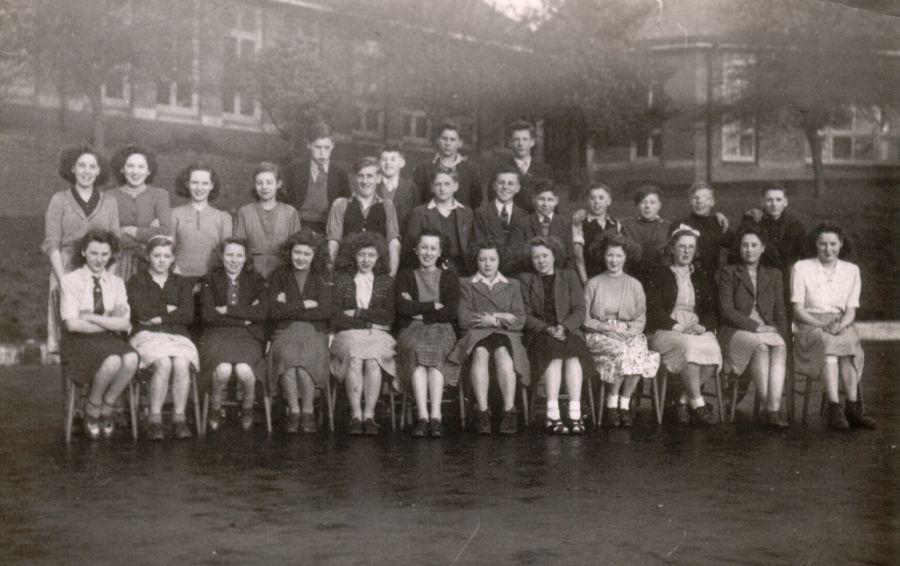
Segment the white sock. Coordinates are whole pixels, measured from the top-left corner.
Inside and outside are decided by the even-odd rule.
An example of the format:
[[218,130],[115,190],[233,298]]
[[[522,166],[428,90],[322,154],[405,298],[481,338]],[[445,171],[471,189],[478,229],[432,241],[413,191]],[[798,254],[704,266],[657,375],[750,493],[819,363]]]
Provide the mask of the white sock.
[[691,408],[696,409],[700,408],[705,406],[705,402],[703,397],[702,396],[695,399],[690,399],[689,403],[690,403]]
[[606,399],[606,408],[618,408],[619,399],[619,395],[608,395]]
[[630,407],[631,397],[619,396],[619,408],[623,410],[630,410]]
[[682,404],[687,404],[689,399],[688,398],[687,393],[682,393],[679,399],[679,403]]
[[571,400],[568,404],[568,412],[570,420],[577,420],[581,418],[581,401]]
[[559,402],[556,400],[552,401],[548,400],[547,403],[547,418],[551,420],[559,420],[560,418]]

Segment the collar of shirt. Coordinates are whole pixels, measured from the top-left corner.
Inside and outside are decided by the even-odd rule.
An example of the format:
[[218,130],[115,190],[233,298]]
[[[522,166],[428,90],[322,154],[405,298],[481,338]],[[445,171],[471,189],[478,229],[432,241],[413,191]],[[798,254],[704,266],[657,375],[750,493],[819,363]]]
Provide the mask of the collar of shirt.
[[395,191],[399,184],[399,177],[394,178],[382,177],[382,185],[383,189],[389,193]]
[[99,275],[95,274],[87,265],[83,265],[80,269],[82,273],[82,277],[87,281],[91,281],[95,276],[98,277],[103,284],[110,284],[112,280],[111,275],[108,271],[104,269]]
[[548,222],[552,222],[553,216],[554,218],[554,213],[550,212],[552,213],[545,215],[539,212],[536,212],[539,222],[543,223],[543,219],[546,218],[548,219]]
[[[600,216],[596,216],[589,212],[588,211],[585,220],[586,223],[595,222],[600,223]],[[603,224],[604,227],[609,224],[615,224],[615,221],[607,214],[605,217],[605,221]]]
[[[310,161],[310,169],[312,177],[316,178],[318,174],[318,164],[314,161]],[[330,162],[327,162],[322,166],[327,176],[329,172]]]
[[482,282],[491,289],[499,282],[508,283],[508,280],[498,271],[495,276],[493,280],[489,280],[483,276],[479,271],[474,275],[472,279],[472,283]]
[[[451,210],[455,210],[459,208],[465,208],[465,206],[454,199],[452,199],[451,206]],[[431,199],[427,205],[427,209],[433,209],[437,207],[437,203],[436,203],[435,199]]]
[[[370,207],[376,203],[382,202],[385,200],[380,196],[376,192],[373,197],[373,199],[369,206]],[[367,210],[367,207],[364,207],[362,202],[357,194],[354,192],[351,197],[354,200],[358,201],[363,210]]]
[[465,157],[457,153],[454,157],[452,163],[448,165],[444,164],[442,156],[440,154],[436,154],[435,158],[433,159],[433,163],[439,165],[443,167],[456,168],[460,163],[466,159]]
[[514,162],[519,169],[523,172],[527,173],[530,167],[531,159],[530,155],[524,158],[520,159],[515,157],[513,158]]
[[513,206],[512,202],[504,204],[499,201],[495,199],[495,204],[498,214],[502,214],[504,208],[511,217],[512,210]]

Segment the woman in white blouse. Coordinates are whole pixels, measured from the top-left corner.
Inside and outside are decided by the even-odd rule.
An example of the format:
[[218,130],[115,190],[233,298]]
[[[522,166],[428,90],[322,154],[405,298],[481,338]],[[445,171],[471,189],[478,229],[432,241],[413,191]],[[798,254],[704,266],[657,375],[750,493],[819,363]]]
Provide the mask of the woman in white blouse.
[[[791,300],[797,327],[794,352],[796,370],[810,376],[822,376],[829,403],[828,426],[835,429],[860,428],[874,428],[875,422],[862,414],[862,405],[858,398],[859,385],[864,363],[864,355],[854,322],[859,302],[861,284],[859,268],[855,264],[839,259],[842,250],[846,251],[848,247],[842,228],[830,223],[822,223],[813,230],[811,236],[818,257],[800,260],[793,266]],[[839,402],[839,380],[843,385],[846,395],[846,404],[843,409]]]

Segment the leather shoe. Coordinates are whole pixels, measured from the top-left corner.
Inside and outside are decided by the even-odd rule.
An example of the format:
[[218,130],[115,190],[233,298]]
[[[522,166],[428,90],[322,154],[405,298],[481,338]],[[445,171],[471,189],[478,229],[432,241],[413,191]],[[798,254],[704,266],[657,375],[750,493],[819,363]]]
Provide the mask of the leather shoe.
[[412,431],[412,435],[415,437],[426,437],[430,434],[429,427],[429,422],[425,419],[418,419],[418,420]]
[[875,420],[863,414],[861,401],[846,401],[845,406],[845,415],[850,427],[855,428],[872,429],[876,428]]
[[359,419],[352,418],[348,426],[348,433],[352,435],[359,435],[363,434],[363,430],[362,423]]
[[691,420],[690,412],[686,403],[677,403],[676,408],[676,419],[678,424],[685,425],[690,424]]
[[850,424],[848,421],[840,404],[835,402],[829,403],[828,416],[828,427],[837,430],[846,430],[850,428]]
[[609,406],[606,410],[606,414],[607,420],[606,419],[607,426],[612,427],[620,427],[622,423],[620,415],[620,410],[617,408],[609,408]]
[[476,424],[476,432],[479,434],[486,434],[488,435],[492,433],[492,427],[491,416],[489,411],[479,411]]
[[766,411],[766,421],[767,425],[771,428],[783,429],[788,427],[790,425],[782,416],[780,411]]
[[500,434],[509,435],[517,433],[518,427],[517,415],[515,410],[504,411],[502,420],[498,431]]

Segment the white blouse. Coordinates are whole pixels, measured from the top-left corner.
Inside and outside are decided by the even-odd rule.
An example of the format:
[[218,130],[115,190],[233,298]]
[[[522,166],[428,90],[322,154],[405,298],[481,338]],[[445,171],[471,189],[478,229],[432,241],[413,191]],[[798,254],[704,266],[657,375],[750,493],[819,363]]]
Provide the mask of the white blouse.
[[370,272],[366,274],[357,273],[354,277],[356,292],[356,301],[358,309],[367,309],[371,301],[374,285],[374,273]]
[[[78,319],[82,311],[93,311],[93,274],[87,266],[83,266],[65,275],[60,282],[60,313],[62,321]],[[107,316],[119,306],[123,317],[130,318],[130,311],[125,283],[120,277],[104,271],[99,277],[103,298],[104,312]]]
[[850,308],[858,308],[861,288],[861,280],[858,266],[849,262],[837,260],[833,273],[828,274],[817,257],[796,262],[793,267],[791,281],[791,302],[802,304],[809,313],[842,313]]

